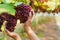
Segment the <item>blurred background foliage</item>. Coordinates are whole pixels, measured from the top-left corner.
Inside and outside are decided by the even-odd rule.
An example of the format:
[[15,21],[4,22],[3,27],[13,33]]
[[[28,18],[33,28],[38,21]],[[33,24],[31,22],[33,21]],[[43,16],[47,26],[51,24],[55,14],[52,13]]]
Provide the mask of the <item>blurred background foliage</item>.
[[[5,12],[7,12],[13,15],[15,14],[15,9],[14,9],[16,6],[22,4],[20,3],[24,3],[31,6],[34,10],[36,12],[60,12],[60,0],[0,0],[0,13]],[[3,10],[3,11],[2,12],[2,10]]]

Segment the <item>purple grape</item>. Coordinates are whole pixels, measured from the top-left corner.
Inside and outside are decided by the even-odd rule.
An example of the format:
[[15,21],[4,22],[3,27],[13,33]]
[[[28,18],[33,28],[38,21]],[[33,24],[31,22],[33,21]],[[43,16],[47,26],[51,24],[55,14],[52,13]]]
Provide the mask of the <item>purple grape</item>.
[[13,23],[7,22],[6,25],[6,29],[11,32],[13,32],[15,29],[15,25],[14,27],[15,23],[13,26]]
[[13,32],[15,28],[17,21],[16,17],[14,16],[9,16],[9,19],[7,21],[6,28],[11,32]]
[[2,26],[5,19],[0,15],[0,31],[2,31],[1,29],[1,25]]
[[15,9],[16,9],[16,15],[14,15],[18,18],[16,19],[20,19],[20,23],[25,23],[28,19],[30,11],[32,16],[33,16],[33,12],[31,7],[25,4],[20,4],[22,5],[18,5]]
[[6,25],[6,29],[10,31],[11,32],[13,32],[15,28],[17,22],[17,18],[16,17],[5,12],[1,14],[5,19],[5,21],[7,21]]

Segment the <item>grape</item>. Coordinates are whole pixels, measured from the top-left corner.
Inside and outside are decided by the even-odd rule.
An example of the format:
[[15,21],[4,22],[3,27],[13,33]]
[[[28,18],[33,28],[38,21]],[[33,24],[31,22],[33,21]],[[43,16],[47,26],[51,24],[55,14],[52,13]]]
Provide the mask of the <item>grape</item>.
[[30,11],[32,16],[33,16],[33,12],[31,7],[25,4],[20,4],[22,5],[18,5],[15,9],[16,9],[16,15],[14,15],[18,18],[16,19],[20,19],[20,23],[25,23],[28,19]]
[[12,23],[8,22],[6,24],[6,29],[11,32],[13,32],[15,28],[15,27]]
[[1,14],[5,19],[7,21],[6,25],[6,29],[10,31],[11,32],[13,32],[15,28],[17,22],[17,18],[16,17],[5,12]]
[[14,16],[10,16],[8,20],[7,19],[6,28],[7,29],[11,32],[13,32],[15,28],[17,21],[17,20]]
[[15,16],[10,16],[8,20],[7,19],[6,28],[7,29],[11,32],[13,32],[15,28],[17,21],[17,20]]
[[1,29],[1,25],[2,26],[5,19],[0,15],[0,31],[2,31]]
[[10,16],[13,16],[5,12],[4,11],[1,15],[3,16],[1,17],[4,17],[6,21],[8,21]]

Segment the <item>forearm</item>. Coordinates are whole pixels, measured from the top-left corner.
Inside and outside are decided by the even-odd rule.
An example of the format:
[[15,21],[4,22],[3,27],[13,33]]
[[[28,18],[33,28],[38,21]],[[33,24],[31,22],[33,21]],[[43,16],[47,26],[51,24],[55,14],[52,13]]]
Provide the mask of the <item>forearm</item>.
[[40,40],[37,36],[33,31],[30,26],[24,25],[24,28],[30,39],[31,40]]

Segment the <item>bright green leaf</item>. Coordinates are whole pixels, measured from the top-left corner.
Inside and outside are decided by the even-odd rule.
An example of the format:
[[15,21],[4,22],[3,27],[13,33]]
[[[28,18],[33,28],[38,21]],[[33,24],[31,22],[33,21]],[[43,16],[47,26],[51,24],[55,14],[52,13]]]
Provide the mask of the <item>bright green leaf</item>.
[[2,0],[3,3],[10,3],[14,0]]
[[16,1],[15,6],[22,4],[22,2],[17,2]]
[[6,12],[12,15],[15,15],[15,11],[14,6],[13,4],[0,4],[0,15],[2,12]]

